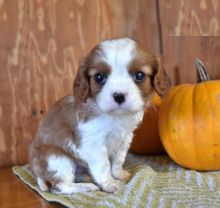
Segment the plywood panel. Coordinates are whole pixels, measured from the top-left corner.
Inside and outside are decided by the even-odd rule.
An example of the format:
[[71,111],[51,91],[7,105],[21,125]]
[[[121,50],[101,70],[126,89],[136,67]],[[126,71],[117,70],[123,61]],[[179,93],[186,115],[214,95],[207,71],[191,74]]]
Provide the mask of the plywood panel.
[[217,0],[178,0],[180,1],[170,0],[166,1],[162,0],[160,2],[162,6],[167,9],[161,11],[166,16],[163,16],[163,22],[169,22],[171,25],[171,34],[175,36],[220,36],[220,21],[219,23],[220,15],[219,11],[220,7],[220,2]]
[[186,82],[195,82],[196,78],[194,62],[195,58],[200,58],[206,65],[213,79],[220,78],[220,61],[219,57],[220,49],[220,36],[219,38],[220,30],[220,2],[215,0],[182,0],[178,1],[170,0],[159,0],[162,31],[164,65],[172,79],[174,84]]
[[145,47],[151,49],[152,52],[158,53],[158,39],[157,24],[153,0],[124,0],[120,1],[116,0],[49,0],[45,1],[41,0],[20,0],[16,1],[12,0],[1,0],[0,3],[0,113],[0,167],[7,166],[13,164],[22,164],[27,162],[27,156],[28,146],[32,139],[39,121],[51,105],[58,99],[64,95],[71,93],[72,83],[76,72],[78,61],[83,56],[95,45],[99,42],[104,39],[114,38],[128,36],[136,39]]

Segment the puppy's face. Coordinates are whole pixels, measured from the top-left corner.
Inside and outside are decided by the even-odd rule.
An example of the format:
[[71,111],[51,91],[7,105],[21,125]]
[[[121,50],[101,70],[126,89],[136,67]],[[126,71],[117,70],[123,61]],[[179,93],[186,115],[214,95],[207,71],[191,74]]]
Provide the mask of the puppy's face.
[[130,39],[126,38],[125,39],[109,40],[103,42],[99,45],[95,47],[85,59],[80,67],[74,83],[74,95],[77,102],[86,102],[87,97],[91,97],[95,99],[102,112],[109,113],[119,113],[136,112],[144,110],[150,99],[150,95],[153,89],[157,90],[159,94],[163,94],[167,87],[160,87],[162,82],[169,85],[169,79],[163,70],[159,66],[157,60],[154,56],[140,48],[136,42]]

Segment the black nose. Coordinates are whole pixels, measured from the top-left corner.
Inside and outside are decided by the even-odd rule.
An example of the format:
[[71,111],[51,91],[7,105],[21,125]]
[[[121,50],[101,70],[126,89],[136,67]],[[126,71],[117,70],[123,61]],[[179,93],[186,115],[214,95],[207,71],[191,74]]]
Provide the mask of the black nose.
[[125,94],[121,93],[116,93],[116,91],[113,95],[113,97],[116,103],[120,104],[119,105],[123,103],[124,101],[125,103]]

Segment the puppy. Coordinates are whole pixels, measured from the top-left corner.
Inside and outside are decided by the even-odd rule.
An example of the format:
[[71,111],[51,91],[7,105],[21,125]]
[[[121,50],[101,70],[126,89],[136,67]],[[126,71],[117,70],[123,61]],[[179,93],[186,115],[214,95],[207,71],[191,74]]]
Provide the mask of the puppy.
[[[155,89],[161,96],[165,93],[170,84],[169,79],[165,72],[160,66],[156,58],[151,54],[142,49],[134,40],[123,38],[125,39],[108,40],[104,41],[94,48],[82,62],[79,67],[73,86],[73,95],[67,96],[59,100],[50,110],[44,119],[40,124],[34,140],[30,147],[30,160],[31,168],[35,176],[40,189],[45,191],[50,188],[51,192],[59,194],[70,194],[78,192],[94,191],[100,189],[106,192],[115,192],[122,184],[121,180],[126,178],[130,175],[122,167],[135,130],[142,120],[145,108],[150,104],[151,94]],[[81,167],[86,168],[93,179],[95,184],[91,183],[76,183],[75,180],[76,167]]]

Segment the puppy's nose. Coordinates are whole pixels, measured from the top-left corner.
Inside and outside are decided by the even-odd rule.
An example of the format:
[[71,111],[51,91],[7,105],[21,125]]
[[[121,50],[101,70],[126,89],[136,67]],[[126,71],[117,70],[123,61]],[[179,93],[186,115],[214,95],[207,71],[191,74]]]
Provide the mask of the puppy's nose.
[[118,103],[120,106],[124,101],[125,103],[125,94],[121,93],[116,93],[116,91],[113,95],[113,97],[116,103]]

